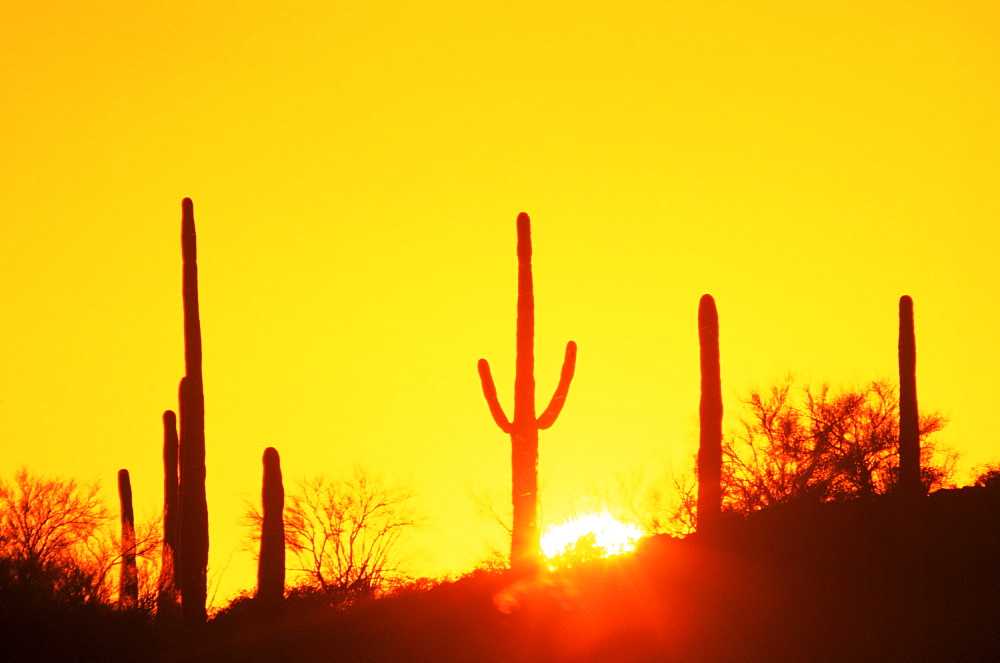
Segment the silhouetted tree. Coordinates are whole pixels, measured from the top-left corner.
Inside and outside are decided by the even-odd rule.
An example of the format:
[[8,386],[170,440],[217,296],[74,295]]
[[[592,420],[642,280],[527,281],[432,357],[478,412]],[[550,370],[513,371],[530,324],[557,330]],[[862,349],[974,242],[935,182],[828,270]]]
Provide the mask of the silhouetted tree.
[[[399,576],[401,538],[416,522],[409,492],[401,488],[386,485],[357,467],[353,475],[341,481],[332,481],[321,475],[299,483],[295,492],[286,493],[284,511],[285,546],[295,558],[294,566],[289,565],[289,570],[303,574],[305,583],[323,593],[341,600],[378,593]],[[246,514],[251,530],[251,542],[260,542],[264,516],[255,505],[249,505]]]
[[[116,529],[110,521],[101,526],[92,538],[87,540],[84,546],[75,552],[73,561],[93,577],[96,589],[95,598],[101,602],[107,603],[117,596],[119,606],[136,608],[144,612],[152,613],[156,606],[161,559],[161,520],[157,519],[135,523],[131,542],[125,542],[120,528]],[[126,600],[124,606],[121,593],[124,583],[130,587],[134,584],[134,601]],[[126,570],[126,558],[134,559],[133,570]]]
[[475,507],[477,514],[485,525],[486,529],[482,534],[484,546],[483,555],[477,566],[498,570],[510,568],[510,544],[512,533],[512,506],[508,491],[505,487],[497,486],[490,487],[479,486],[469,489],[470,496]]
[[[648,471],[649,465],[640,469],[614,475],[594,492],[598,499],[610,513],[624,522],[636,523],[646,535],[663,534],[679,537],[689,534],[695,530],[698,484],[694,471],[678,472],[667,466],[658,471]],[[697,467],[693,460],[691,465]]]
[[538,519],[537,477],[538,471],[538,431],[550,427],[555,421],[563,407],[574,372],[577,351],[575,342],[570,341],[567,345],[559,383],[550,403],[540,416],[536,417],[534,367],[534,304],[531,259],[532,251],[529,216],[521,212],[517,218],[518,283],[514,415],[512,421],[508,419],[498,400],[497,392],[487,360],[480,359],[478,365],[482,388],[492,416],[500,429],[511,436],[512,452],[512,488],[513,522],[511,542],[511,568],[519,573],[536,570],[541,565]]
[[73,480],[51,479],[35,476],[23,468],[16,471],[12,484],[0,478],[0,611],[35,609],[49,610],[58,606],[93,604],[101,599],[101,581],[87,565],[80,564],[80,555],[111,516],[98,495],[98,484],[80,486]]
[[44,563],[57,560],[71,554],[73,550],[95,536],[99,528],[112,517],[99,496],[99,484],[78,485],[75,480],[49,479],[30,474],[24,467],[15,472],[13,485],[0,478],[0,556],[17,559],[32,559]]
[[975,472],[976,476],[973,485],[981,487],[993,487],[1000,486],[1000,462],[992,462],[976,467]]
[[[894,388],[886,382],[876,381],[861,389],[832,392],[828,386],[802,389],[801,402],[794,398],[789,380],[765,393],[754,391],[745,402],[750,414],[743,422],[743,430],[729,438],[724,445],[724,483],[727,503],[730,509],[748,511],[799,499],[827,501],[885,494],[896,488],[899,476],[899,401]],[[954,470],[955,454],[941,451],[930,435],[942,429],[946,422],[939,414],[920,416],[919,430],[922,460],[921,481],[925,491],[942,487],[950,481]]]
[[[1,584],[15,588],[25,600],[56,604],[93,603],[110,603],[119,592],[122,576],[116,578],[113,572],[120,569],[127,555],[143,560],[144,567],[154,566],[158,560],[156,524],[141,526],[131,542],[124,541],[113,525],[113,519],[99,494],[99,484],[80,485],[73,479],[46,478],[34,475],[23,468],[15,472],[13,484],[0,479],[0,559],[4,560]],[[139,607],[149,607],[145,594],[140,591]]]

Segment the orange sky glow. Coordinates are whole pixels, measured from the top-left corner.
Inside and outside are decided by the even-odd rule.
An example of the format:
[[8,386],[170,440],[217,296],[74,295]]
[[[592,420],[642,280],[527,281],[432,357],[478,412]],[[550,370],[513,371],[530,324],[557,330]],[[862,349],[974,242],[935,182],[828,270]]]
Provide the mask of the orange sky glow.
[[287,484],[320,471],[335,475],[358,465],[412,488],[425,521],[408,542],[408,566],[416,575],[467,571],[484,558],[496,532],[478,511],[474,494],[509,495],[509,440],[493,423],[479,385],[476,361],[488,358],[504,407],[512,408],[516,285],[515,218],[523,210],[533,219],[538,399],[543,408],[558,379],[566,341],[580,346],[576,374],[560,419],[540,436],[542,520],[555,523],[592,502],[617,477],[688,469],[697,445],[699,296],[711,292],[719,306],[725,430],[736,428],[740,396],[794,372],[802,383],[853,385],[896,376],[897,298],[908,293],[915,301],[919,404],[951,419],[939,439],[961,452],[960,476],[1000,455],[995,429],[1000,236],[1000,5],[994,2],[405,2],[243,3],[202,0],[161,4],[64,0],[5,3],[0,13],[0,477],[23,465],[39,473],[100,481],[113,505],[116,471],[129,468],[139,517],[156,514],[162,501],[161,413],[175,405],[183,365],[179,202],[191,196],[198,226],[211,550],[209,574],[220,602],[256,581],[240,518],[246,500],[259,500],[262,449],[277,447]]

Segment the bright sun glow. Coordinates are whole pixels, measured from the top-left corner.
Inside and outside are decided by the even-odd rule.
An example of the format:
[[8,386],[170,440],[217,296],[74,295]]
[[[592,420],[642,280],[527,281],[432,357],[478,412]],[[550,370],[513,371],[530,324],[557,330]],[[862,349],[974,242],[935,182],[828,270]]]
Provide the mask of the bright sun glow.
[[544,555],[550,558],[563,554],[583,537],[593,534],[593,545],[604,551],[600,556],[608,556],[630,551],[634,548],[637,540],[643,536],[643,532],[637,527],[623,523],[605,512],[585,515],[549,529],[542,535],[541,545]]

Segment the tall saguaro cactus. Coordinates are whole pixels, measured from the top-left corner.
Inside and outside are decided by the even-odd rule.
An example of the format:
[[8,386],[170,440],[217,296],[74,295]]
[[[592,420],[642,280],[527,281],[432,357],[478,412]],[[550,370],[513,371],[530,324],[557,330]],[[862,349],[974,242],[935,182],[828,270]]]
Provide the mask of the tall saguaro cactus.
[[178,459],[179,444],[176,415],[173,411],[167,410],[162,415],[163,429],[164,497],[163,514],[163,539],[160,576],[158,584],[157,613],[162,617],[174,612],[177,606],[176,567],[179,544],[179,526],[180,512],[179,508]]
[[263,454],[262,507],[263,514],[258,565],[258,585],[256,597],[263,603],[277,603],[283,598],[285,579],[285,546],[283,517],[284,493],[280,463],[280,456],[275,448],[267,447]]
[[899,555],[896,581],[900,587],[895,608],[896,622],[892,631],[896,635],[894,657],[900,660],[917,660],[926,657],[927,647],[926,634],[929,626],[927,609],[929,597],[925,592],[926,583],[925,540],[926,536],[923,512],[917,504],[924,491],[920,475],[920,445],[919,418],[916,389],[916,350],[913,303],[912,298],[904,295],[899,300],[898,362],[899,368],[899,480],[897,488],[902,498],[899,502]]
[[723,413],[719,343],[719,323],[715,301],[711,295],[706,294],[700,299],[698,315],[701,381],[700,418],[700,442],[698,456],[698,481],[697,526],[700,531],[709,531],[716,525],[721,511],[722,495],[721,482],[722,460],[722,423]]
[[182,251],[183,267],[182,280],[185,352],[185,377],[181,380],[180,397],[179,484],[181,520],[180,526],[178,578],[181,596],[182,619],[187,625],[200,623],[206,620],[208,537],[208,515],[205,482],[204,394],[202,372],[202,350],[198,290],[197,251],[193,204],[189,197],[182,201]]
[[920,455],[919,426],[916,387],[916,350],[914,326],[913,303],[910,296],[901,296],[899,303],[899,326],[898,349],[900,403],[899,408],[899,489],[906,495],[920,495],[923,491],[920,476]]
[[118,486],[120,502],[121,524],[121,553],[122,557],[119,588],[119,608],[134,609],[138,604],[138,575],[136,561],[136,542],[133,503],[129,472],[126,468],[118,471]]
[[513,570],[518,573],[534,571],[540,563],[540,535],[538,521],[537,488],[538,454],[538,431],[552,426],[563,407],[574,372],[577,348],[573,340],[567,343],[560,379],[554,395],[540,417],[535,414],[534,346],[534,305],[531,256],[530,218],[522,212],[517,218],[518,283],[514,412],[513,420],[508,420],[498,400],[496,389],[487,360],[480,358],[478,366],[483,392],[494,420],[502,431],[510,435],[512,448],[512,486],[513,520],[510,563]]

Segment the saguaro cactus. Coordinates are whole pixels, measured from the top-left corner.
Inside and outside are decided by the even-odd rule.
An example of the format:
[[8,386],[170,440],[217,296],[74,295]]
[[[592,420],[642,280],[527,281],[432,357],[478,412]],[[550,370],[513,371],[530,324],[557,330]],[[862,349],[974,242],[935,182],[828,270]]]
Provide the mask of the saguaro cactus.
[[176,565],[178,550],[179,522],[178,450],[179,445],[176,416],[173,411],[167,410],[162,415],[163,429],[164,497],[163,516],[163,539],[160,576],[158,585],[157,611],[159,616],[164,616],[175,611],[177,606]]
[[577,348],[574,342],[568,342],[559,382],[554,395],[541,416],[535,415],[534,347],[534,307],[531,256],[530,218],[522,212],[517,218],[518,291],[517,304],[516,359],[514,409],[513,421],[508,420],[498,400],[496,389],[487,360],[480,358],[478,366],[483,392],[494,420],[502,431],[510,435],[512,448],[512,486],[513,520],[510,563],[513,570],[518,573],[533,571],[540,563],[540,540],[537,499],[538,431],[549,428],[555,421],[563,407],[574,372]]
[[700,531],[709,531],[716,525],[721,509],[722,496],[721,481],[722,459],[722,425],[723,409],[721,387],[718,316],[715,302],[711,295],[706,294],[700,299],[698,315],[701,381],[700,418],[700,443],[698,455],[698,481],[697,526]]
[[138,606],[138,575],[136,563],[136,541],[132,492],[129,473],[127,469],[121,469],[118,473],[118,486],[120,502],[121,524],[121,565],[119,589],[119,608],[132,609]]
[[192,201],[186,197],[182,203],[182,244],[183,276],[182,280],[186,373],[181,382],[180,395],[179,487],[181,518],[180,528],[178,578],[181,596],[182,619],[187,625],[205,622],[206,615],[208,550],[209,546],[207,503],[205,485],[204,395],[202,373],[202,350],[199,309],[196,236]]
[[258,566],[258,585],[256,598],[262,602],[271,603],[279,602],[283,598],[285,579],[285,549],[283,517],[284,493],[279,454],[275,448],[267,447],[263,454],[262,506],[263,515]]
[[919,421],[916,388],[916,351],[913,302],[910,296],[902,296],[899,301],[898,361],[899,370],[899,481],[897,488],[902,499],[898,502],[899,508],[899,557],[896,570],[899,591],[896,598],[896,623],[892,629],[896,639],[894,657],[900,660],[918,660],[925,657],[928,650],[926,636],[929,624],[928,619],[924,552],[926,536],[923,512],[916,504],[925,491],[920,476],[920,444]]
[[916,351],[914,325],[913,304],[911,297],[902,295],[899,302],[899,325],[898,352],[900,401],[899,407],[899,489],[906,495],[920,495],[923,491],[920,475],[920,453],[918,413],[916,387]]

